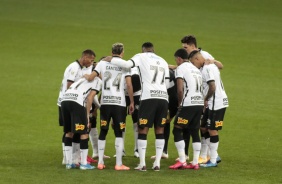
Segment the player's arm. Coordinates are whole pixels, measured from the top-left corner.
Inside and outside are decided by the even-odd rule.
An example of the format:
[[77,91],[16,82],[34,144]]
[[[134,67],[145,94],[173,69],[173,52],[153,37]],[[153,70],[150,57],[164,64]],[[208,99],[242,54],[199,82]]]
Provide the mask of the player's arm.
[[215,64],[218,68],[219,69],[223,69],[223,64],[219,61],[212,59],[214,60],[208,59],[204,61],[206,62],[205,63],[206,65],[211,64]]
[[174,70],[178,67],[175,65],[168,65],[169,68],[173,70]]
[[[91,90],[91,91],[87,97],[87,101],[86,106],[87,117],[89,117],[90,109],[91,109],[94,97],[97,93],[97,91],[95,90]],[[88,123],[88,129],[91,129],[90,123]]]
[[126,76],[125,81],[126,79],[127,90],[130,101],[129,112],[129,114],[132,114],[134,110],[134,102],[133,93],[133,89],[132,85],[131,76]]
[[207,103],[210,98],[214,95],[216,89],[215,82],[213,79],[212,81],[208,81],[209,89],[206,96],[204,97],[205,105],[206,107],[207,105]]
[[134,60],[130,60],[126,61],[122,59],[117,57],[113,57],[110,62],[115,65],[121,67],[130,69],[128,68],[131,68],[135,66],[135,63],[132,61]]
[[180,107],[183,97],[183,92],[184,94],[183,89],[183,79],[181,78],[177,78],[177,89],[178,103],[178,107]]
[[97,76],[98,76],[97,70],[96,72],[95,70],[89,75],[90,74],[86,74],[82,77],[86,78],[86,80],[91,81]]
[[69,89],[69,88],[74,82],[75,81],[67,80],[67,89]]
[[98,99],[98,97],[99,96],[95,95],[93,101],[96,107],[100,108],[101,104],[100,106],[100,103]]

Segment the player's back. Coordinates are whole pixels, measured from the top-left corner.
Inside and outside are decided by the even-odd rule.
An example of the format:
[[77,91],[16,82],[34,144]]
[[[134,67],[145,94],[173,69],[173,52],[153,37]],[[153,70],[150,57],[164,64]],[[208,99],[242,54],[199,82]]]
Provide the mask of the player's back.
[[202,75],[199,69],[195,67],[192,63],[188,62],[185,62],[181,64],[177,70],[177,72],[182,72],[184,83],[183,82],[184,89],[183,102],[182,100],[183,106],[187,106],[204,105],[204,103],[202,91]]
[[215,89],[215,94],[209,101],[209,108],[213,110],[217,110],[223,108],[228,107],[228,101],[226,93],[224,88],[223,83],[221,79],[220,72],[216,65],[215,64],[211,64],[209,65],[204,65],[203,70],[202,68],[203,79],[204,95],[206,95],[208,91],[208,86],[207,82],[211,79],[215,81],[216,91]]
[[64,72],[64,73],[60,89],[57,105],[61,106],[61,101],[65,92],[67,89],[67,84],[68,80],[73,82],[77,81],[83,76],[82,72],[82,68],[78,61],[76,61],[68,65]]
[[102,90],[101,101],[101,105],[113,105],[126,106],[125,101],[125,95],[124,90],[125,78],[126,76],[130,76],[130,72],[129,72],[122,68],[105,61],[100,61],[97,65],[94,70],[98,73],[102,80]]
[[135,65],[139,67],[142,86],[142,89],[141,100],[149,99],[154,98],[163,99],[167,100],[167,91],[165,83],[165,78],[169,78],[168,64],[167,63],[164,59],[151,52],[146,52],[139,54],[135,55],[132,59],[134,61]]
[[92,89],[93,90],[100,91],[101,85],[100,79],[98,78],[96,78],[92,81],[88,81],[84,78],[82,78],[75,82],[74,82],[64,94],[63,97],[63,101],[67,100],[70,101],[74,101],[78,103],[83,106],[84,106],[85,100]]

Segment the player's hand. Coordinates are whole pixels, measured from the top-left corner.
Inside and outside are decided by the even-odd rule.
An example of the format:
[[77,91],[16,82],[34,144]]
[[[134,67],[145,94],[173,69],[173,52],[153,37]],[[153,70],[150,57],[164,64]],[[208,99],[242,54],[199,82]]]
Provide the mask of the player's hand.
[[88,80],[90,75],[88,74],[84,74],[83,77],[87,80]]
[[208,101],[206,99],[204,102],[204,109],[208,107]]
[[134,111],[134,103],[130,103],[129,108],[129,114],[131,115]]
[[87,131],[90,132],[91,130],[91,124],[88,120],[87,129]]
[[104,58],[103,57],[103,61],[105,61],[110,62],[112,58],[112,56],[108,56]]
[[214,64],[215,62],[215,60],[206,59],[205,61],[205,65]]

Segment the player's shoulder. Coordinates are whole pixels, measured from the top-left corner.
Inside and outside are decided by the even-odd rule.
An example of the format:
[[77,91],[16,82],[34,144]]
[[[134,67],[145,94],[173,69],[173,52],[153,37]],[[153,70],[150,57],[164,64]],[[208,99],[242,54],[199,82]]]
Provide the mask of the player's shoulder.
[[202,56],[206,59],[214,59],[214,57],[209,53],[207,51],[201,50],[200,52]]

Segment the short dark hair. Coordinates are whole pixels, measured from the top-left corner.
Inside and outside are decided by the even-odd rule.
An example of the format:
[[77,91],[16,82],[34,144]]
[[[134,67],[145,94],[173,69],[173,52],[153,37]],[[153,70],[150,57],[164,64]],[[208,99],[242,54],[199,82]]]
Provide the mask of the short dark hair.
[[146,42],[142,44],[142,48],[153,48],[154,47],[152,43],[150,42]]
[[183,59],[188,59],[188,54],[186,50],[182,48],[180,49],[179,49],[175,52],[174,56],[177,57],[179,57]]
[[96,57],[96,55],[94,51],[90,49],[86,49],[88,50],[84,50],[82,53],[82,55],[94,55],[92,56]]
[[198,53],[201,51],[199,50],[194,50],[189,54],[188,59],[190,59]]
[[124,48],[123,44],[121,43],[116,43],[112,45],[112,54],[118,54],[119,55],[123,52]]
[[186,35],[188,36],[184,36],[181,40],[181,43],[185,43],[189,45],[194,44],[195,46],[196,47],[197,47],[197,43],[196,38],[194,35]]

